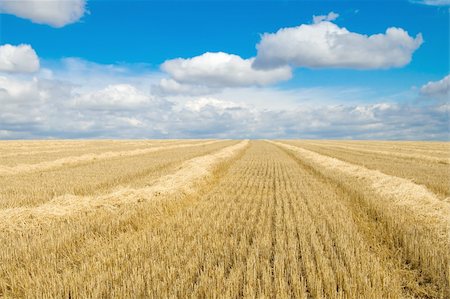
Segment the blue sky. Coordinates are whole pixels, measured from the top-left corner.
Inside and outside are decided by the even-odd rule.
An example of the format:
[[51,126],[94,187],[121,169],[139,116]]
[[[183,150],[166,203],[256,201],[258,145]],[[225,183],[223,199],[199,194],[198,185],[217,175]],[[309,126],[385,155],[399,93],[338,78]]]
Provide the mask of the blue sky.
[[[0,45],[28,45],[38,58],[39,68],[16,71],[6,66],[2,72],[0,51],[0,77],[5,85],[16,86],[17,90],[4,87],[0,99],[9,110],[0,115],[0,138],[49,138],[122,137],[145,138],[214,137],[237,138],[249,137],[286,138],[423,139],[448,139],[449,15],[449,5],[445,0],[423,3],[404,1],[130,1],[95,1],[73,0],[76,12],[55,9],[39,0],[24,1],[21,8],[0,4]],[[282,28],[296,28],[302,24],[314,26],[312,16],[327,16],[331,11],[337,15],[322,22],[353,33],[368,36],[385,33],[389,27],[400,28],[407,33],[402,45],[395,41],[374,49],[368,44],[356,45],[359,39],[348,42],[357,53],[375,53],[376,57],[368,56],[357,61],[343,62],[346,50],[312,67],[303,52],[294,48],[282,57],[273,55],[266,59],[259,53],[275,51],[262,43],[264,33],[274,34]],[[182,67],[183,63],[208,52],[221,52],[238,56],[236,65],[224,68],[231,74],[211,73],[215,67],[206,60],[191,65],[189,70]],[[258,79],[253,71],[242,74],[250,78],[235,78],[236,67],[240,67],[255,57],[267,71]],[[382,57],[406,47],[411,47],[399,57],[411,60],[396,66],[396,58]],[[269,70],[272,61],[284,60],[277,74]],[[57,125],[61,114],[69,118],[67,127]],[[363,59],[383,60],[376,66],[366,66]],[[44,15],[29,13],[39,5],[44,6]],[[410,121],[410,113],[417,113],[417,122]],[[175,58],[185,59],[165,68]],[[27,109],[32,106],[34,114],[26,116]],[[199,130],[194,120],[203,120]],[[168,89],[161,81],[172,82]],[[339,113],[342,118],[335,119],[333,113]],[[418,34],[422,34],[423,40],[419,45]],[[273,125],[261,124],[262,118]],[[398,133],[391,132],[398,127],[403,128]],[[153,110],[165,109],[152,116]],[[414,46],[406,46],[413,41],[418,43]],[[2,60],[12,59],[11,53]],[[228,58],[213,56],[213,60]],[[360,121],[349,122],[350,117]],[[28,101],[21,97],[34,98]],[[308,37],[315,43],[313,35]]]

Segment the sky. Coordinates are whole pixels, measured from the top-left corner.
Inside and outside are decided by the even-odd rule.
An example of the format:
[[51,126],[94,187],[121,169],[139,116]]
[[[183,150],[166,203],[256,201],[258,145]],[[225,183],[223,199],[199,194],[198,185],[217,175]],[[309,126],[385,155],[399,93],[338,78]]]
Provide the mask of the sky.
[[323,1],[205,0],[201,1],[41,0],[0,0],[0,139],[110,138],[265,138],[432,140],[449,140],[449,58],[450,0],[343,1],[333,0]]

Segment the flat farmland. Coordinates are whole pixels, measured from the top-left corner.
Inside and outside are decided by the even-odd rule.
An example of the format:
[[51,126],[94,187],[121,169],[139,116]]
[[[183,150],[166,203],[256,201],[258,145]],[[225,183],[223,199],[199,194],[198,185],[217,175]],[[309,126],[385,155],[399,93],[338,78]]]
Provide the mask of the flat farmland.
[[307,140],[112,140],[77,141],[56,140],[52,141],[0,141],[0,297],[9,298],[450,298],[450,142],[414,142]]

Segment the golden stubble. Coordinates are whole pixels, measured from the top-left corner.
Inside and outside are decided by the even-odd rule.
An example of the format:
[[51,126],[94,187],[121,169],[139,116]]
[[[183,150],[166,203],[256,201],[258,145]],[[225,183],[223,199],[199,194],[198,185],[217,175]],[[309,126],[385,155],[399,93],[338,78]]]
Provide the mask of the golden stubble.
[[[85,194],[60,194],[51,198],[18,201],[13,207],[0,209],[0,297],[15,298],[338,298],[446,298],[448,294],[448,268],[449,254],[445,236],[448,231],[448,203],[430,190],[407,179],[301,148],[294,142],[290,145],[260,141],[224,141],[215,143],[185,147],[99,161],[89,161],[72,170],[98,173],[98,177],[129,174],[129,180],[117,179],[116,187],[101,189]],[[427,150],[427,144],[418,143],[404,146]],[[49,173],[58,173],[69,165],[45,170]],[[133,171],[142,172],[144,167],[150,174],[143,176],[133,175]],[[388,151],[389,143],[379,142],[382,151]],[[107,169],[123,169],[119,172],[106,175]],[[39,151],[42,144],[34,143],[32,151]],[[20,181],[28,176],[10,175]],[[157,161],[166,159],[167,163],[157,165]],[[126,172],[126,164],[133,169]]]

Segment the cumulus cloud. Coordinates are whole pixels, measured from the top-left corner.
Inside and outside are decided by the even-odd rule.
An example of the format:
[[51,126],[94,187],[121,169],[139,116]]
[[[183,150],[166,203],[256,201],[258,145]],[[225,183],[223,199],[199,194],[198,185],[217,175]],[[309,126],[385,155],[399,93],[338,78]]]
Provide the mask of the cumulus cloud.
[[86,0],[23,0],[25,1],[12,0],[0,1],[0,13],[11,14],[21,18],[28,19],[35,23],[50,25],[54,27],[61,27],[76,22],[84,15],[86,8]]
[[392,27],[387,29],[385,33],[375,34],[369,36],[352,32],[329,21],[336,18],[337,14],[331,13],[326,16],[314,17],[314,24],[304,24],[297,27],[283,28],[274,33],[267,33],[263,34],[260,42],[257,46],[257,55],[253,66],[259,69],[267,69],[289,65],[299,67],[324,68],[382,69],[403,66],[409,63],[415,50],[419,48],[423,41],[420,32],[414,39],[404,29]]
[[424,85],[420,88],[420,92],[421,94],[432,98],[443,99],[449,100],[450,92],[450,75],[448,75],[442,79],[438,81],[431,81]]
[[249,59],[244,59],[236,55],[220,52],[213,53],[208,52],[198,56],[187,59],[178,58],[166,61],[161,65],[161,69],[168,74],[172,79],[181,84],[202,85],[212,87],[227,87],[271,84],[276,82],[290,79],[292,75],[290,67],[285,65],[268,70],[259,70],[252,68],[253,58]]
[[260,87],[269,85],[292,78],[292,67],[329,68],[379,69],[404,66],[411,61],[413,53],[422,43],[422,37],[420,33],[414,38],[401,28],[388,28],[385,33],[368,36],[351,32],[331,22],[340,16],[335,12],[331,12],[326,15],[313,16],[313,24],[309,24],[291,28],[283,28],[272,34],[267,33],[263,35],[260,42],[257,46],[257,56],[247,59],[235,55],[222,52],[208,52],[192,58],[178,58],[165,61],[161,66],[161,70],[169,75],[153,87],[153,91],[163,95],[205,95],[217,92],[225,88]]
[[39,59],[34,50],[30,45],[20,44],[22,45],[15,46],[8,44],[0,46],[0,72],[26,72],[24,73],[36,72],[39,68],[40,64]]

